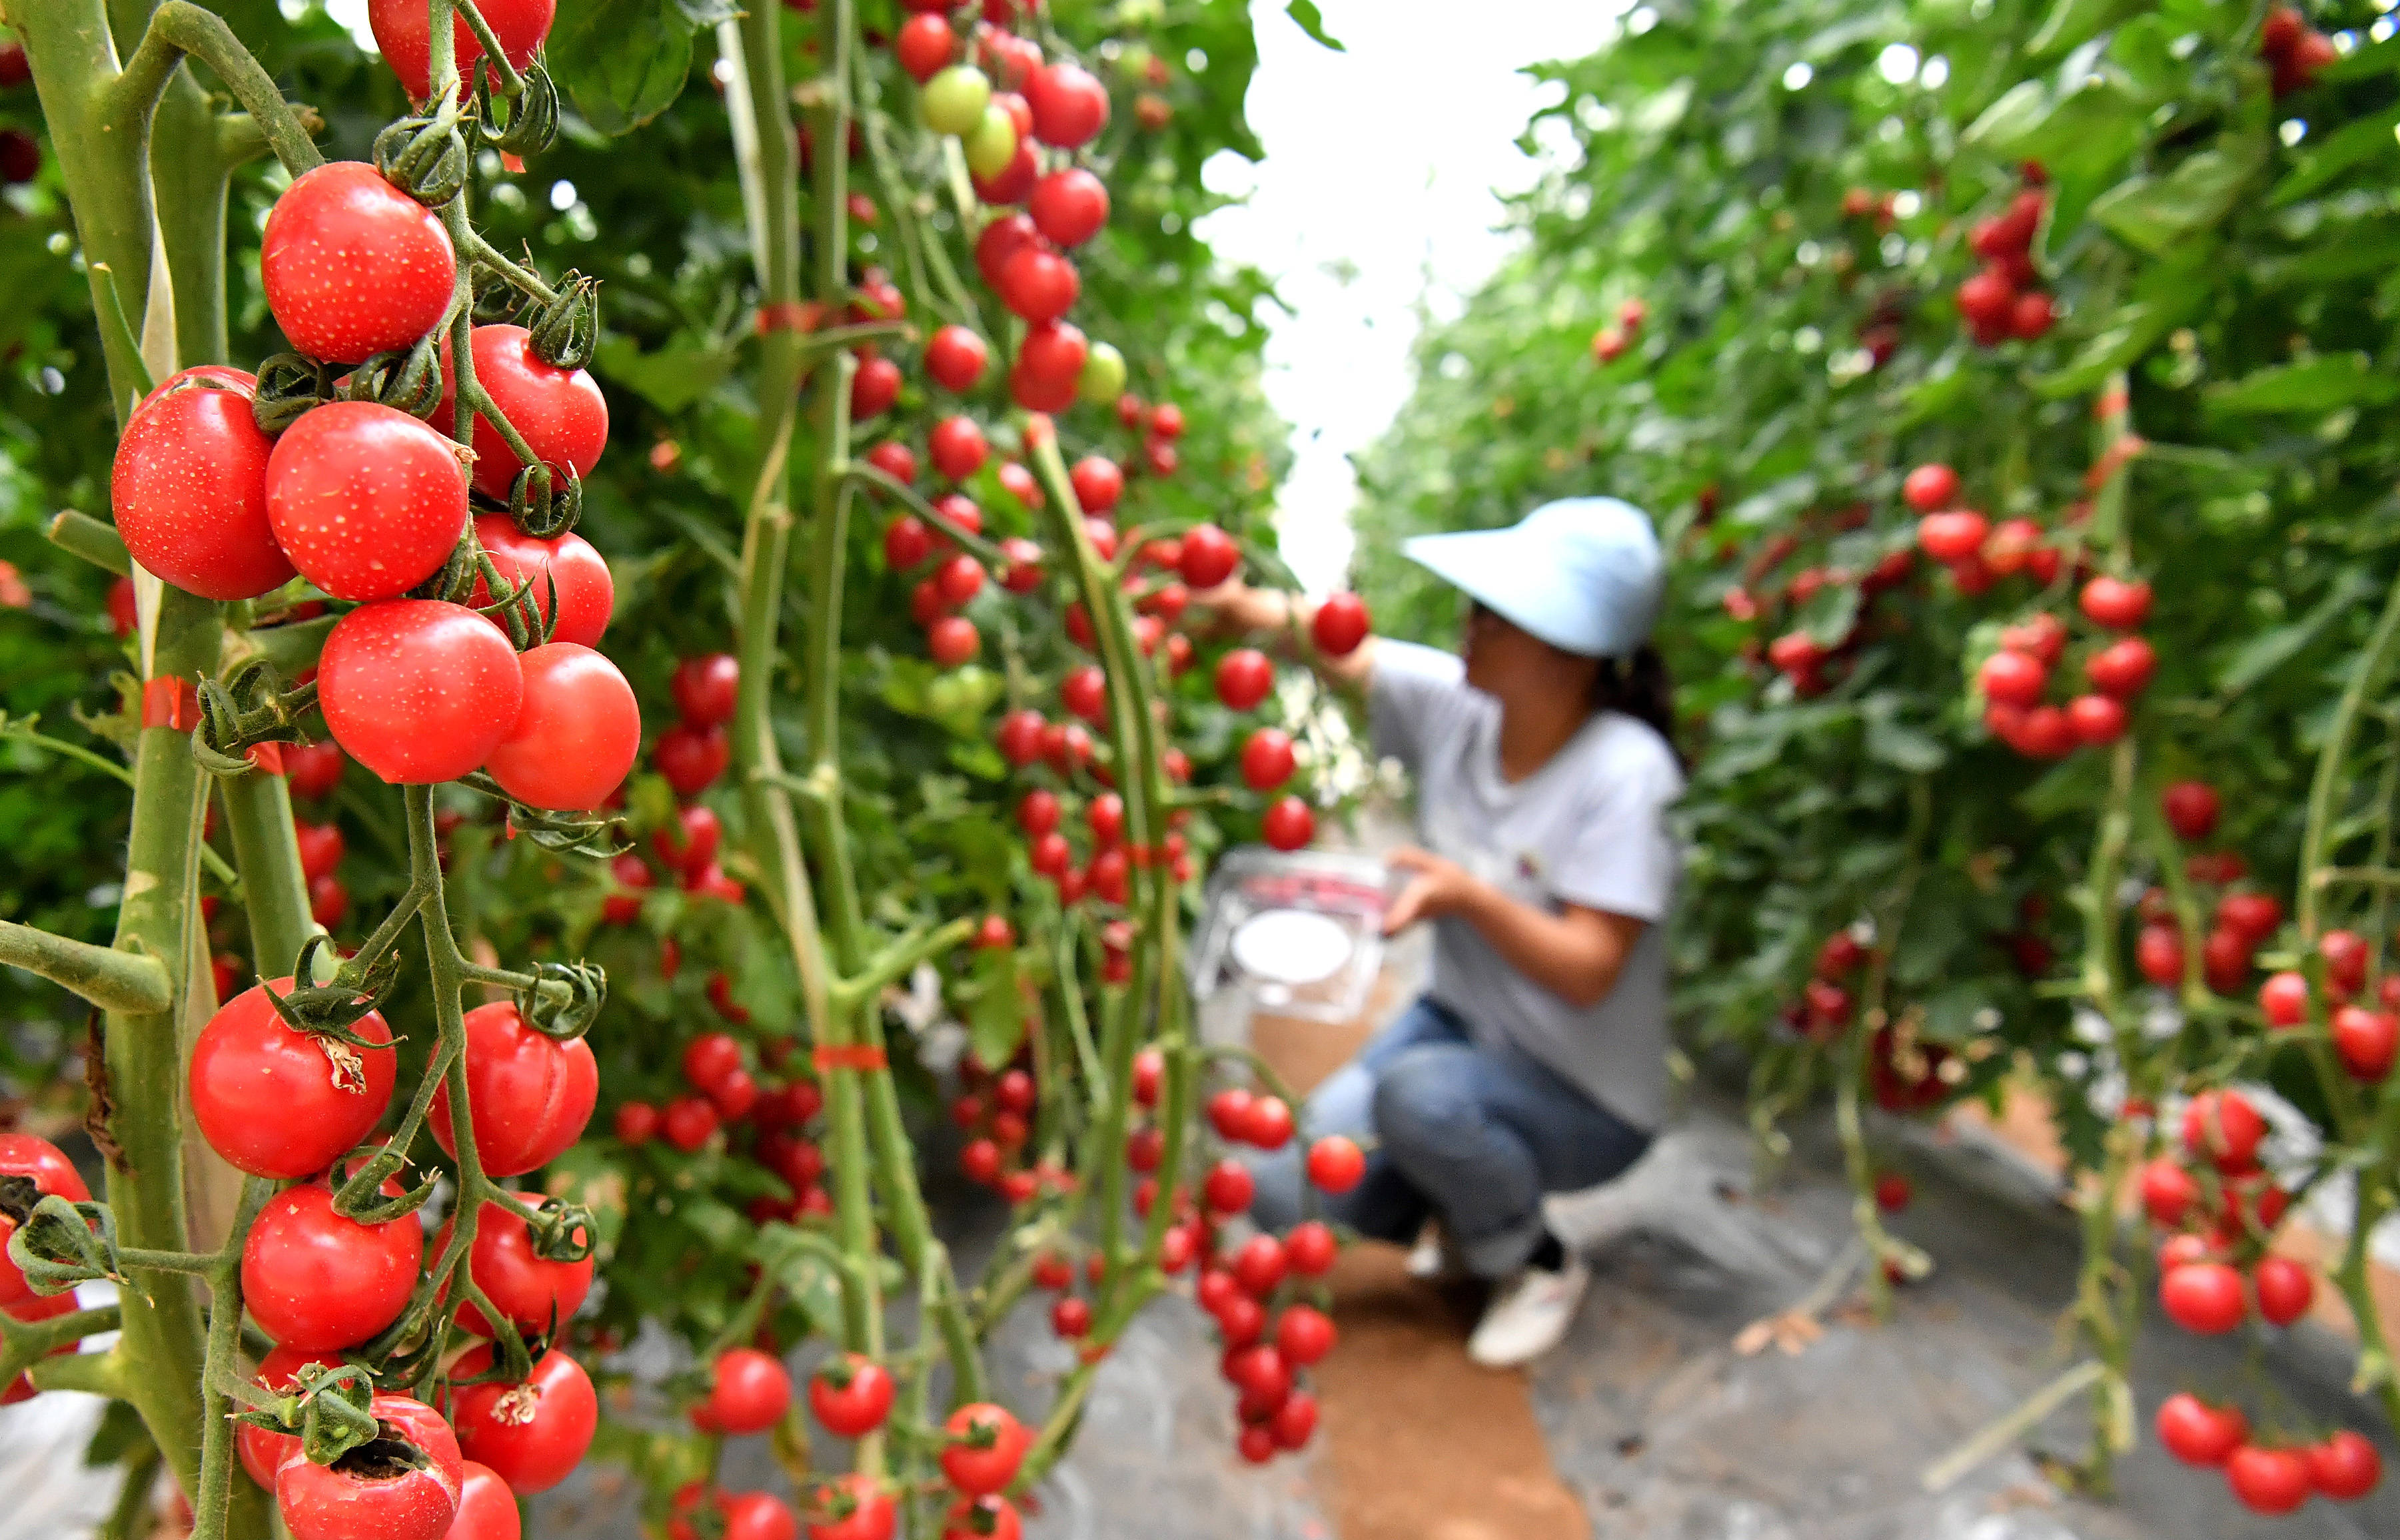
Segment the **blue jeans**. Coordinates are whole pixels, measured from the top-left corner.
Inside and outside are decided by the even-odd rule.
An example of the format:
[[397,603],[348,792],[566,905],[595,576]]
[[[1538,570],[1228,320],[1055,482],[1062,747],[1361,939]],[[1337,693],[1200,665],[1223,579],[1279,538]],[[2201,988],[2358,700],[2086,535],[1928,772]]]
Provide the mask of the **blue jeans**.
[[[1592,1187],[1620,1175],[1646,1151],[1651,1136],[1618,1119],[1557,1073],[1512,1047],[1473,1045],[1466,1024],[1448,1007],[1423,997],[1310,1096],[1301,1125],[1308,1139],[1333,1134],[1376,1138],[1362,1181],[1347,1194],[1325,1196],[1325,1215],[1368,1237],[1406,1245],[1438,1214],[1474,1274],[1500,1278],[1522,1267],[1543,1236],[1542,1195]],[[1303,1153],[1298,1142],[1251,1161],[1257,1187],[1251,1216],[1264,1229],[1280,1232],[1300,1220]]]

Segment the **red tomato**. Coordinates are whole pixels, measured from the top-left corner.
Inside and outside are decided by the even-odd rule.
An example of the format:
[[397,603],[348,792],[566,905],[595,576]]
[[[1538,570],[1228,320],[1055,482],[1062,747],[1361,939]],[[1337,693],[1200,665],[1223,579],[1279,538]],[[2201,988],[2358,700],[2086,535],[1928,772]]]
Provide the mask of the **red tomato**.
[[822,1368],[810,1379],[808,1393],[811,1411],[822,1425],[839,1437],[855,1439],[880,1427],[890,1411],[897,1387],[888,1370],[863,1355],[848,1354]]
[[[873,1478],[860,1473],[836,1478],[825,1507],[829,1519],[809,1524],[809,1540],[893,1540],[899,1521],[893,1499]],[[729,1524],[728,1540],[734,1540]]]
[[[563,489],[567,470],[579,478],[589,474],[607,445],[608,422],[605,398],[587,370],[563,370],[543,361],[534,349],[530,331],[513,324],[474,327],[470,346],[477,381],[537,457],[552,468],[553,490]],[[523,463],[488,419],[479,414],[472,427],[473,485],[494,500],[506,502]],[[455,422],[455,375],[446,338],[443,352],[443,395],[430,421],[449,432]]]
[[661,1121],[662,1131],[669,1143],[685,1153],[696,1152],[715,1134],[719,1124],[718,1113],[713,1103],[705,1097],[675,1097],[666,1105]]
[[[89,1190],[64,1153],[48,1141],[28,1133],[0,1131],[0,1178],[20,1178],[32,1180],[41,1194],[61,1196],[78,1203],[91,1201]],[[0,1306],[12,1308],[38,1299],[14,1261],[7,1254],[7,1247],[15,1229],[15,1220],[0,1212]]]
[[334,875],[345,853],[346,843],[342,831],[336,825],[295,822],[294,832],[304,878],[311,879]]
[[2182,1224],[2201,1197],[2200,1186],[2190,1174],[2170,1157],[2160,1156],[2145,1164],[2140,1172],[2139,1184],[2144,1206],[2152,1223],[2161,1229],[2175,1229]]
[[859,365],[852,381],[850,407],[851,421],[857,422],[868,420],[890,409],[896,401],[902,383],[901,370],[892,360],[878,357],[867,359]]
[[[1002,206],[1021,203],[1032,189],[1040,174],[1040,163],[1031,143],[1021,136],[1012,158],[998,175],[992,177],[972,176],[971,183],[980,200],[989,206]],[[1003,99],[995,96],[995,105]]]
[[[432,91],[428,7],[403,0],[368,0],[368,21],[379,50],[413,102],[425,102]],[[522,72],[530,62],[552,26],[556,0],[487,0],[478,7],[511,64]],[[455,53],[462,94],[472,88],[474,63],[484,56],[481,43],[462,17],[454,20]]]
[[287,1189],[269,1201],[247,1237],[241,1267],[243,1302],[260,1327],[280,1345],[310,1352],[339,1350],[366,1342],[401,1315],[416,1281],[424,1243],[423,1225],[413,1214],[373,1227],[336,1215],[329,1188],[312,1185]]
[[1244,744],[1240,763],[1244,782],[1254,790],[1270,791],[1283,784],[1292,775],[1295,766],[1294,749],[1289,736],[1276,729],[1268,728],[1256,730]]
[[455,251],[438,217],[363,162],[334,161],[304,172],[278,199],[266,219],[261,251],[261,277],[269,309],[296,349],[313,358],[342,363],[359,363],[374,353],[409,348],[440,322],[453,296],[457,269]]
[[1295,1226],[1284,1238],[1286,1259],[1291,1273],[1301,1276],[1320,1276],[1330,1270],[1338,1253],[1338,1243],[1330,1229],[1321,1222],[1311,1220]]
[[941,474],[954,481],[962,481],[981,468],[989,454],[989,443],[980,427],[971,418],[956,416],[937,420],[928,436],[928,453],[934,466]]
[[1143,1108],[1155,1108],[1160,1097],[1165,1070],[1164,1056],[1158,1049],[1145,1048],[1137,1055],[1134,1064],[1131,1090],[1134,1101]]
[[720,776],[730,762],[730,743],[722,726],[701,727],[686,720],[659,736],[653,750],[654,765],[679,797],[697,796]]
[[2311,1463],[2298,1450],[2268,1450],[2246,1444],[2233,1451],[2226,1462],[2227,1479],[2236,1500],[2252,1511],[2270,1516],[2292,1513],[2304,1505],[2311,1492]]
[[[995,743],[1002,756],[1013,767],[1022,769],[1033,763],[1041,755],[1040,737],[1045,722],[1040,712],[1026,709],[1008,714],[1002,721],[995,734]],[[1042,832],[1029,829],[1028,834]],[[1029,799],[1035,794],[1028,793]]]
[[1311,1147],[1307,1160],[1308,1176],[1312,1183],[1327,1192],[1339,1194],[1350,1192],[1362,1180],[1365,1173],[1365,1156],[1354,1141],[1344,1136],[1333,1135],[1317,1139]]
[[1015,1507],[997,1494],[962,1500],[953,1505],[947,1514],[940,1540],[1022,1540],[1021,1520]]
[[[480,1159],[487,1174],[501,1178],[532,1171],[556,1156],[580,1137],[596,1104],[597,1070],[591,1047],[581,1039],[561,1043],[526,1025],[513,1002],[498,1001],[465,1014],[467,1074],[473,1130]],[[431,1102],[429,1123],[444,1153],[455,1154],[447,1077]]]
[[2254,947],[2271,937],[2280,927],[2283,916],[2280,903],[2272,896],[2265,893],[2243,892],[2226,893],[2219,901],[2216,913],[2220,923],[2242,935]]
[[[289,1179],[313,1175],[356,1146],[376,1124],[390,1102],[396,1077],[395,1056],[389,1050],[363,1050],[285,1026],[268,997],[268,988],[288,996],[294,985],[288,975],[238,995],[212,1015],[195,1043],[190,1065],[189,1090],[195,1119],[211,1149],[236,1167],[254,1175]],[[391,1034],[382,1015],[371,1010],[349,1029],[369,1043],[390,1043]]]
[[2375,1445],[2359,1433],[2344,1429],[2304,1451],[2315,1489],[2336,1501],[2357,1501],[2371,1492],[2380,1482],[2382,1467],[2381,1457]]
[[2085,671],[2094,688],[2102,693],[2121,700],[2136,696],[2146,688],[2155,670],[2156,657],[2152,645],[2139,635],[2120,638],[2086,660]]
[[961,553],[950,557],[936,568],[934,579],[936,589],[945,606],[952,607],[963,606],[980,592],[986,577],[983,567],[975,557]]
[[1255,1191],[1254,1179],[1247,1167],[1237,1161],[1226,1158],[1219,1160],[1210,1169],[1203,1184],[1203,1193],[1210,1209],[1220,1214],[1236,1214],[1248,1211]]
[[1060,61],[1033,71],[1025,83],[1024,93],[1032,113],[1033,135],[1045,144],[1063,149],[1078,148],[1095,137],[1109,120],[1110,101],[1106,88],[1097,78],[1074,63]]
[[347,761],[340,748],[329,743],[300,745],[288,744],[283,747],[284,771],[288,784],[294,795],[305,797],[323,797],[338,786]]
[[894,517],[885,529],[883,543],[886,565],[893,572],[904,572],[922,563],[932,554],[935,538],[931,529],[912,513]]
[[329,1466],[311,1464],[295,1438],[275,1480],[279,1510],[293,1540],[350,1540],[369,1534],[379,1540],[446,1540],[456,1518],[464,1481],[459,1440],[433,1410],[407,1397],[377,1393],[369,1407],[378,1424],[378,1440],[411,1444],[427,1457],[423,1461],[360,1459],[358,1451]]
[[716,811],[702,805],[686,805],[677,811],[674,824],[652,834],[653,847],[664,864],[688,875],[704,870],[715,862],[722,838],[723,825]]
[[1236,1282],[1248,1294],[1264,1301],[1284,1279],[1288,1265],[1282,1246],[1274,1236],[1261,1234],[1250,1237],[1234,1253],[1229,1270]]
[[1007,308],[1032,325],[1056,320],[1072,307],[1080,293],[1080,277],[1071,261],[1056,252],[1038,246],[1026,246],[1010,257],[997,287],[1001,299]]
[[251,409],[255,380],[244,373],[228,381],[186,371],[152,393],[134,413],[117,446],[112,469],[110,494],[117,526],[132,556],[164,581],[204,597],[224,600],[257,597],[289,581],[296,569],[277,542],[268,513],[266,478],[274,441],[257,427]]
[[1186,531],[1181,539],[1180,571],[1186,583],[1195,590],[1208,590],[1222,583],[1232,577],[1241,562],[1238,545],[1226,532],[1213,525],[1202,525]]
[[738,702],[739,661],[728,652],[689,657],[679,661],[671,679],[671,692],[682,719],[692,726],[705,728],[731,720]]
[[972,621],[961,616],[944,616],[934,620],[927,629],[928,653],[937,667],[948,669],[959,667],[973,660],[979,651],[980,642],[979,632]]
[[1968,562],[1979,553],[1988,531],[1988,522],[1983,514],[1969,510],[1929,514],[1918,525],[1918,543],[1934,560],[1955,565]]
[[1088,240],[1104,227],[1110,215],[1110,198],[1106,186],[1095,173],[1076,166],[1045,175],[1035,184],[1028,204],[1029,214],[1042,236],[1059,247],[1073,247]]
[[2266,1123],[2246,1097],[2235,1090],[2203,1092],[2189,1100],[2180,1129],[2185,1148],[2191,1155],[2212,1159],[2219,1170],[2230,1173],[2248,1170],[2255,1165],[2257,1152],[2266,1131]]
[[865,463],[905,484],[913,484],[917,478],[918,465],[915,454],[907,445],[896,441],[884,441],[868,449],[864,457]]
[[2259,1005],[2270,1028],[2288,1028],[2298,1026],[2306,1020],[2309,1013],[2309,989],[2306,978],[2298,973],[2286,971],[2270,975],[2258,991]]
[[[556,590],[556,620],[551,640],[593,647],[604,633],[613,611],[613,581],[606,562],[585,538],[571,532],[544,541],[523,534],[505,513],[483,513],[475,517],[476,535],[502,577],[515,586],[528,582],[537,611],[547,620],[552,615],[552,588]],[[482,609],[494,601],[487,584],[479,576],[466,604],[470,607]]]
[[1315,837],[1315,816],[1309,806],[1297,796],[1287,796],[1278,799],[1266,810],[1261,822],[1261,836],[1270,846],[1277,850],[1289,851],[1305,847]]
[[2165,1274],[2158,1288],[2163,1312],[2181,1328],[2198,1334],[2220,1334],[2236,1329],[2245,1316],[2247,1307],[2242,1277],[2234,1269],[2221,1262],[2204,1261],[2177,1266]]
[[2076,741],[2088,746],[2100,746],[2111,743],[2122,737],[2129,725],[2129,715],[2125,706],[2116,699],[2105,695],[2086,694],[2072,699],[2066,710],[2066,718]]
[[334,597],[365,601],[394,598],[419,584],[443,566],[457,543],[467,520],[467,478],[454,444],[416,417],[373,402],[333,402],[308,411],[280,435],[268,458],[266,475],[266,505],[276,540],[299,572]]
[[946,17],[938,14],[922,14],[912,17],[901,26],[893,44],[895,56],[911,78],[921,84],[950,63],[956,49],[956,37]]
[[2176,1460],[2198,1466],[2222,1466],[2230,1455],[2247,1439],[2249,1429],[2246,1418],[2237,1407],[2212,1407],[2189,1393],[2181,1393],[2169,1397],[2161,1406],[2154,1423],[2161,1443]]
[[1262,1094],[1252,1098],[1246,1122],[1244,1137],[1247,1142],[1260,1149],[1269,1151],[1280,1149],[1291,1139],[1295,1130],[1295,1121],[1289,1105],[1279,1097]]
[[[482,1208],[468,1262],[470,1280],[523,1335],[550,1337],[575,1315],[589,1292],[594,1271],[593,1257],[575,1262],[552,1261],[536,1254],[528,1223],[503,1205],[488,1202]],[[489,1322],[472,1301],[462,1301],[456,1316],[464,1329],[480,1336],[492,1335]],[[437,1256],[446,1247],[453,1224],[445,1220],[434,1242]]]
[[1911,508],[1921,513],[1939,511],[1948,507],[1957,496],[1959,481],[1955,471],[1943,464],[1928,464],[1913,469],[1903,483],[1903,497]]
[[1117,506],[1125,488],[1124,473],[1115,463],[1102,457],[1091,456],[1078,460],[1070,471],[1070,480],[1079,505],[1088,513],[1106,513]]
[[1216,692],[1220,702],[1232,711],[1250,711],[1265,700],[1274,684],[1274,666],[1264,654],[1253,648],[1239,648],[1226,654],[1218,666],[1215,677]]
[[2307,1313],[2315,1293],[2312,1280],[2306,1267],[2287,1257],[2270,1255],[2261,1259],[2253,1269],[2252,1281],[2261,1316],[2270,1324],[2280,1327],[2290,1325]]
[[[236,1424],[236,1453],[253,1480],[270,1492],[275,1492],[278,1473],[285,1459],[301,1446],[299,1437],[245,1424]],[[331,1366],[341,1362],[338,1355],[305,1353],[278,1345],[264,1356],[252,1383],[280,1393],[296,1388],[299,1370],[313,1366]]]
[[330,731],[344,750],[388,783],[408,784],[454,780],[483,765],[516,721],[524,694],[523,672],[506,638],[470,609],[436,600],[400,600],[361,606],[337,622],[324,643],[319,665],[320,702]]
[[709,1396],[689,1410],[690,1420],[701,1431],[722,1435],[746,1435],[767,1431],[782,1419],[792,1399],[789,1375],[776,1358],[753,1349],[736,1347],[720,1354],[714,1367]]
[[[1072,404],[1075,388],[1090,355],[1088,337],[1078,328],[1064,320],[1050,320],[1030,327],[1018,351],[1017,375],[1012,375],[1013,383],[1030,386],[1046,402],[1036,409],[1056,412]],[[1063,390],[1066,400],[1057,399]]]
[[462,1462],[461,1492],[456,1520],[443,1540],[522,1540],[522,1522],[516,1499],[503,1479],[488,1466],[470,1460]]
[[2173,988],[2180,983],[2184,971],[2184,946],[2180,930],[2175,923],[2145,924],[2138,934],[2135,954],[2137,967],[2149,981],[2161,988]]
[[2390,1071],[2400,1045],[2400,1017],[2388,1011],[2375,1012],[2346,1005],[2336,1012],[2331,1026],[2331,1043],[2349,1075],[2364,1083],[2380,1082]]
[[721,1540],[798,1540],[800,1523],[789,1506],[771,1494],[760,1492],[720,1494],[717,1504],[724,1520]]
[[2184,781],[2169,784],[2161,794],[2161,808],[2167,822],[2180,838],[2190,842],[2204,839],[2214,831],[2219,812],[2219,803],[2216,794],[2205,784],[2195,781]]
[[2148,613],[2152,597],[2150,586],[2143,580],[2129,581],[2107,575],[2093,578],[2082,589],[2079,603],[2084,614],[2099,625],[2115,630],[2130,630],[2142,624]]
[[1312,637],[1318,649],[1330,656],[1345,656],[1354,651],[1370,634],[1370,619],[1365,603],[1353,593],[1333,594],[1318,607],[1311,623]]
[[1328,1355],[1335,1344],[1338,1333],[1331,1319],[1313,1307],[1295,1303],[1285,1310],[1276,1329],[1276,1349],[1288,1362],[1304,1367],[1316,1364]]
[[982,337],[965,326],[947,325],[937,329],[925,346],[924,361],[927,374],[938,384],[949,390],[961,393],[975,388],[989,363],[989,348]]
[[[597,1427],[597,1397],[584,1370],[566,1353],[552,1349],[533,1364],[528,1379],[516,1384],[489,1382],[455,1390],[451,1412],[462,1452],[490,1468],[520,1498],[546,1491],[561,1482],[581,1459]],[[470,1351],[453,1368],[455,1377],[470,1377],[489,1370],[494,1350],[487,1344]]]
[[[1045,507],[1045,499],[1035,477],[1025,466],[1014,461],[1006,461],[999,469],[995,476],[1004,491],[1029,509],[1038,510]],[[1114,553],[1113,530],[1100,553],[1103,560],[1111,559]],[[1085,520],[1087,534],[1099,525],[1099,521]],[[1103,544],[1095,534],[1095,546]]]
[[993,1403],[970,1403],[955,1410],[943,1426],[948,1441],[939,1457],[943,1472],[954,1488],[969,1497],[978,1497],[999,1493],[1010,1486],[1032,1441],[1032,1435],[1009,1411]]
[[490,753],[485,767],[510,797],[536,808],[580,811],[600,807],[620,786],[638,754],[641,735],[638,707],[630,686],[613,663],[591,647],[555,641],[523,653],[523,705],[514,725]]

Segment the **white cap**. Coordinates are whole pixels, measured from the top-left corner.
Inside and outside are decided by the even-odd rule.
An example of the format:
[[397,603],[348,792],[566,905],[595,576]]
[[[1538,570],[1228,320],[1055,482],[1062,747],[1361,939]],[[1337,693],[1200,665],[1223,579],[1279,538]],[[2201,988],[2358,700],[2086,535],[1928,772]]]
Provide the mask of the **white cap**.
[[1534,636],[1573,654],[1595,657],[1628,657],[1647,642],[1662,604],[1664,562],[1648,515],[1619,498],[1598,497],[1559,500],[1541,506],[1510,528],[1419,536],[1403,543],[1402,553]]

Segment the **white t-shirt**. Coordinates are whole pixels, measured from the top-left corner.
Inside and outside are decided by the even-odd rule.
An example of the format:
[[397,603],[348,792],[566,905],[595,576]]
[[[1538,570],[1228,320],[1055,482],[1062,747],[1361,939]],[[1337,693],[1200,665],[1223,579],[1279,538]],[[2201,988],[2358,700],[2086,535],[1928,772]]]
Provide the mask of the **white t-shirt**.
[[1670,746],[1648,724],[1616,712],[1598,712],[1553,758],[1524,781],[1509,784],[1499,770],[1499,702],[1466,685],[1460,658],[1418,645],[1378,639],[1369,697],[1375,751],[1399,759],[1416,778],[1418,831],[1424,846],[1519,901],[1556,913],[1570,903],[1648,922],[1610,993],[1595,1006],[1579,1008],[1517,971],[1462,917],[1438,919],[1432,996],[1466,1020],[1478,1043],[1507,1043],[1543,1064],[1634,1127],[1654,1130],[1663,1116],[1667,1087],[1667,954],[1664,929],[1681,871],[1681,852],[1665,816],[1684,787]]

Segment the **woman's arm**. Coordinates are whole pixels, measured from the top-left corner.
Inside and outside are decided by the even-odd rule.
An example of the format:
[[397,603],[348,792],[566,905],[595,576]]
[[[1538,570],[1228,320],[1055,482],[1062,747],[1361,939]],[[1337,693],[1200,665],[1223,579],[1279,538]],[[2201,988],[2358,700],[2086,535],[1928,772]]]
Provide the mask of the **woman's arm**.
[[1514,899],[1450,861],[1411,846],[1391,852],[1387,859],[1392,867],[1413,874],[1386,913],[1383,929],[1389,935],[1421,920],[1453,915],[1467,920],[1511,966],[1574,1006],[1588,1010],[1607,997],[1647,923],[1638,919],[1571,904],[1555,914]]
[[[1296,629],[1304,632],[1313,620],[1317,605],[1278,590],[1249,587],[1234,578],[1215,588],[1193,594],[1189,603],[1207,613],[1211,634],[1256,636],[1289,643]],[[1321,676],[1344,687],[1362,688],[1372,674],[1376,638],[1370,634],[1352,653],[1330,658],[1313,647],[1278,646],[1276,650],[1309,662]]]

